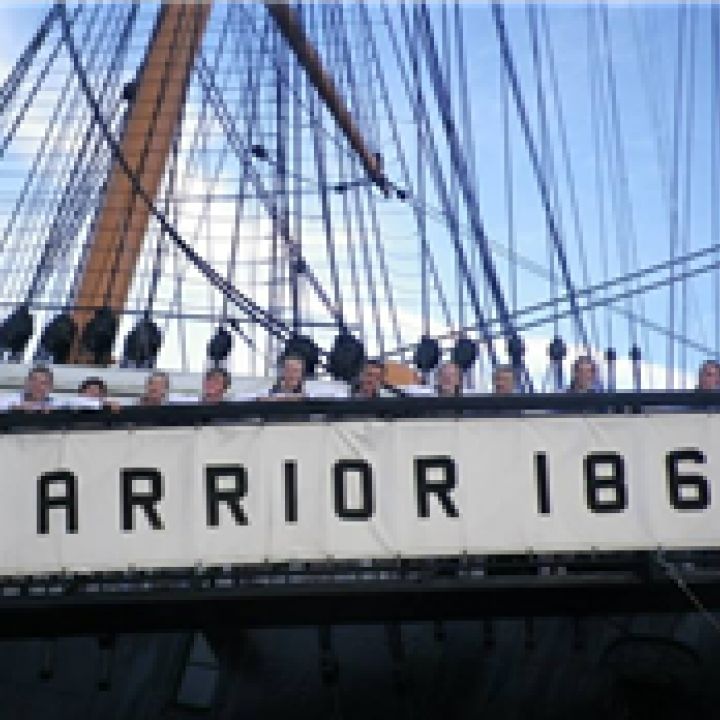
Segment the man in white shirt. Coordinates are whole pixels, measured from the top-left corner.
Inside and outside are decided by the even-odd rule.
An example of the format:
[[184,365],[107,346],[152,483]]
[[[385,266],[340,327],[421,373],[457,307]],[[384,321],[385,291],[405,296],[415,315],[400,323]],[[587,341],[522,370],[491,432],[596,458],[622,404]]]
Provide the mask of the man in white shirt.
[[9,410],[40,411],[46,412],[57,405],[50,394],[53,388],[53,375],[51,370],[44,366],[36,366],[29,371],[24,383],[23,392],[4,398],[3,409]]
[[384,366],[380,361],[370,359],[366,361],[362,368],[355,386],[352,397],[360,399],[372,399],[381,397],[384,378]]
[[226,394],[231,384],[231,375],[224,369],[219,367],[207,370],[203,377],[202,388],[200,400],[201,404],[216,404],[226,401]]
[[516,376],[515,369],[510,365],[497,365],[493,371],[492,378],[492,392],[496,395],[510,395],[516,393]]
[[700,367],[698,373],[698,380],[697,389],[705,391],[716,391],[720,390],[720,363],[715,360],[711,359],[705,361]]
[[139,404],[143,406],[160,406],[168,403],[168,399],[170,386],[170,378],[167,372],[157,370],[150,373],[146,380],[145,389],[144,393],[139,400]]
[[436,392],[438,397],[458,397],[462,395],[462,373],[458,365],[453,362],[446,362],[437,370],[436,385]]
[[303,399],[305,395],[304,381],[305,377],[305,364],[303,358],[298,355],[290,353],[282,358],[279,370],[279,374],[277,382],[271,387],[268,393],[268,398],[283,399]]

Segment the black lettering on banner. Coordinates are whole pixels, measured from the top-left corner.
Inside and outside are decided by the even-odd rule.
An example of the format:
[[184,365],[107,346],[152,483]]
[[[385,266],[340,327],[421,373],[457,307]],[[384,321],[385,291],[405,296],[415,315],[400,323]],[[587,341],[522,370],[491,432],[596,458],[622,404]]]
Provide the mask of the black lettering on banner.
[[[59,509],[65,512],[65,521],[66,533],[73,534],[78,533],[78,515],[77,478],[74,473],[66,470],[59,470],[41,474],[38,480],[38,534],[49,534],[49,509]],[[56,492],[60,489],[61,493]]]
[[595,513],[610,513],[621,512],[627,509],[627,490],[625,480],[624,460],[621,455],[614,453],[591,453],[584,458],[586,497],[588,508]]
[[[134,527],[134,508],[138,507],[143,510],[150,526],[155,530],[163,530],[163,523],[156,506],[163,496],[162,475],[156,468],[123,468],[121,472],[122,511],[121,524],[124,531],[132,531]],[[137,489],[135,485],[138,480],[150,484],[150,492],[144,492]]]
[[[454,518],[459,517],[459,512],[452,499],[451,492],[457,485],[457,474],[454,459],[444,456],[437,457],[415,458],[414,463],[417,498],[418,516],[424,518],[430,516],[429,495],[435,495],[447,516]],[[443,479],[439,482],[430,479],[431,471],[440,471]]]
[[534,456],[537,491],[537,503],[538,513],[542,515],[549,515],[551,511],[550,504],[550,496],[548,472],[547,456],[545,452],[536,452]]
[[[207,526],[216,528],[219,524],[219,513],[221,504],[225,504],[229,509],[234,520],[237,525],[248,525],[248,520],[240,502],[248,494],[247,471],[243,465],[218,465],[216,466],[207,466],[205,470],[206,490]],[[232,478],[233,484],[232,488],[220,487],[220,479]]]
[[668,452],[666,456],[666,466],[669,496],[672,507],[678,510],[703,510],[708,508],[710,503],[710,488],[707,478],[701,474],[681,472],[680,464],[684,462],[691,462],[697,465],[706,464],[706,455],[698,449],[689,448]]
[[[334,491],[334,506],[336,515],[340,518],[346,520],[368,520],[374,515],[374,500],[372,470],[369,464],[362,460],[340,460],[335,463],[333,469]],[[347,477],[352,474],[359,474],[361,483],[361,502],[359,507],[348,507],[347,488]]]
[[283,465],[284,477],[285,523],[296,523],[298,519],[298,499],[297,476],[297,461],[285,461]]

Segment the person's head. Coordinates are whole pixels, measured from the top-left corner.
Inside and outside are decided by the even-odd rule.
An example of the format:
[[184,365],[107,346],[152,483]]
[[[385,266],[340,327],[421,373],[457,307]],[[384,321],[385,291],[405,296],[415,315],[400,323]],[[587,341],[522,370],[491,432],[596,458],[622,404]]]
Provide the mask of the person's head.
[[211,403],[214,402],[219,402],[223,400],[226,392],[229,388],[231,384],[231,378],[229,373],[223,368],[218,367],[207,370],[204,375],[202,383],[202,401]]
[[460,394],[461,388],[462,373],[458,365],[453,362],[447,362],[440,366],[437,372],[437,391],[439,396],[455,396]]
[[279,369],[279,387],[284,392],[301,392],[302,386],[304,376],[305,364],[303,358],[298,355],[292,354],[287,354],[282,357]]
[[500,395],[513,394],[515,390],[515,369],[510,365],[497,365],[492,374],[493,394]]
[[710,390],[712,391],[720,390],[720,363],[715,360],[706,360],[700,367],[698,373],[698,390]]
[[141,402],[146,405],[161,405],[167,401],[170,383],[169,374],[163,371],[154,371],[147,377],[144,394]]
[[34,402],[43,402],[47,400],[49,395],[53,388],[54,381],[52,372],[48,367],[42,366],[36,366],[29,371],[25,381],[24,391],[27,400]]
[[576,358],[575,362],[573,363],[570,387],[571,391],[582,392],[592,391],[598,389],[599,380],[597,367],[593,359],[588,355],[583,355]]
[[367,360],[361,369],[357,384],[356,395],[360,397],[369,398],[377,397],[382,387],[384,378],[384,367],[382,363],[376,360]]
[[100,377],[92,376],[83,380],[78,389],[78,394],[85,397],[94,398],[104,400],[107,396],[107,385]]

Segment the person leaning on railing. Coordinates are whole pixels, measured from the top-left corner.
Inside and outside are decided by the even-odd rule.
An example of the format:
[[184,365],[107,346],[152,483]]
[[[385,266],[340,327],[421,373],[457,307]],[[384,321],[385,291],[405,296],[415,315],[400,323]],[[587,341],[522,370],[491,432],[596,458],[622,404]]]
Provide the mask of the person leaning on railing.
[[698,371],[698,376],[697,389],[701,391],[716,391],[720,390],[720,363],[712,359],[707,359],[700,367]]
[[83,380],[78,388],[78,397],[97,401],[99,409],[107,409],[115,411],[119,410],[120,406],[117,402],[110,401],[108,398],[108,390],[107,385],[103,379],[97,376],[89,376]]
[[278,378],[274,385],[270,388],[266,399],[302,400],[306,397],[304,380],[305,376],[305,362],[303,358],[298,355],[289,353],[282,356],[280,363]]
[[517,391],[516,374],[515,369],[510,365],[500,364],[494,368],[492,376],[492,393],[495,395],[509,395],[513,394]]
[[359,399],[373,399],[382,397],[382,391],[384,379],[384,365],[380,361],[372,359],[368,359],[364,363],[354,384],[352,390],[352,398]]
[[157,370],[149,374],[146,380],[144,392],[137,403],[141,406],[150,407],[160,406],[167,404],[169,399],[170,379],[168,372]]
[[54,379],[52,371],[47,366],[37,366],[30,369],[25,379],[23,389],[20,393],[5,397],[3,404],[3,409],[10,410],[20,410],[30,412],[46,412],[59,406],[56,398],[51,394],[54,386]]
[[201,394],[199,401],[204,404],[217,404],[225,401],[227,393],[231,385],[231,377],[228,371],[220,367],[208,369],[203,375]]
[[567,391],[576,393],[599,392],[604,392],[596,363],[590,355],[581,355],[576,358],[572,366],[571,373],[571,380]]
[[437,397],[458,397],[463,394],[462,381],[462,373],[460,367],[455,363],[450,361],[442,364],[438,369],[436,376],[436,385],[435,389]]

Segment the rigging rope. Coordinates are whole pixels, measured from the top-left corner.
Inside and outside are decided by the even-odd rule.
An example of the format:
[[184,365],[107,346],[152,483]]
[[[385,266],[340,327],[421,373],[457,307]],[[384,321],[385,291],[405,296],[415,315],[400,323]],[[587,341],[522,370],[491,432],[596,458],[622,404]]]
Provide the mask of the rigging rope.
[[[480,251],[486,281],[497,312],[503,324],[506,338],[511,338],[514,334],[505,298],[488,245],[488,239],[481,219],[475,190],[465,155],[462,151],[454,120],[450,114],[450,103],[448,99],[448,89],[443,81],[427,5],[423,2],[415,6],[415,11],[420,17],[421,36],[425,50],[425,58],[450,156],[450,160],[457,177],[469,215],[469,219],[477,249]],[[462,260],[463,272],[467,279],[472,277],[462,246],[458,243],[455,247],[458,258]],[[477,297],[471,297],[479,324],[484,325],[484,316]],[[446,214],[452,212],[446,189],[442,195]],[[494,349],[489,346],[493,367],[496,363]],[[467,288],[475,295],[474,282],[470,281]],[[433,164],[439,167],[435,151],[433,157]]]
[[[586,22],[587,70],[590,105],[590,114],[593,145],[594,176],[598,225],[597,232],[599,251],[602,267],[602,274],[604,282],[608,282],[610,277],[609,264],[609,244],[606,237],[606,222],[605,175],[602,162],[602,140],[601,133],[604,127],[600,122],[600,108],[604,107],[600,74],[600,65],[599,54],[593,31],[591,8],[588,6],[586,13]],[[608,347],[613,347],[613,320],[609,303],[604,305],[605,311],[606,339]]]
[[[168,51],[163,67],[162,74],[159,80],[159,91],[151,111],[151,120],[144,137],[138,165],[134,172],[140,176],[144,173],[155,131],[155,126],[163,105],[170,82],[173,59],[173,53]],[[120,231],[121,240],[114,251],[109,277],[102,300],[103,305],[109,305],[117,279],[122,277],[120,270],[126,270],[122,266],[122,261],[125,255],[130,229],[130,225],[138,198],[134,191],[126,209]],[[186,10],[184,6],[178,17],[172,33],[172,46],[177,46],[185,17]],[[157,26],[161,23],[165,9],[161,8]],[[194,38],[197,34],[198,27],[193,27],[191,31]],[[186,74],[189,68],[184,68]]]
[[[385,110],[398,163],[400,167],[400,179],[407,195],[406,199],[414,213],[415,221],[417,227],[429,217],[428,208],[418,201],[414,184],[411,178],[409,167],[401,141],[397,120],[393,111],[393,105],[385,78],[374,34],[370,30],[370,19],[364,4],[359,7],[363,23],[368,26],[367,38],[370,51],[370,59],[375,69],[375,76],[380,92],[380,104]],[[427,252],[428,269],[432,279],[437,298],[446,327],[452,326],[451,313],[444,288],[440,276],[432,248],[428,243]],[[447,224],[459,227],[459,223],[449,218]],[[407,79],[402,67],[402,76],[404,83]]]
[[[529,4],[526,8],[526,14],[528,22],[536,90],[535,94],[539,127],[539,164],[542,175],[546,178],[552,192],[553,209],[556,215],[559,232],[562,233],[562,222],[558,197],[558,192],[553,160],[550,150],[548,123],[543,82],[543,71],[541,61],[535,7]],[[557,309],[558,286],[554,248],[550,231],[546,228],[546,236],[549,276],[549,295]],[[560,338],[559,320],[556,316],[553,320],[553,338]],[[562,383],[558,381],[555,388],[561,387]],[[584,351],[589,353],[589,348],[585,347]],[[558,371],[557,376],[561,377]]]
[[[477,188],[476,153],[472,129],[474,125],[470,101],[472,95],[468,80],[464,32],[464,22],[461,14],[460,1],[456,0],[454,4],[454,18],[458,80],[458,88],[460,104],[460,128],[461,138],[468,164],[468,170],[473,181],[473,186]],[[453,202],[454,217],[450,223],[450,230],[457,238],[457,242],[462,245],[463,240],[460,234],[460,201],[461,197],[459,181],[455,174],[451,172],[451,195]],[[465,286],[460,280],[462,269],[458,261],[456,269],[458,289],[458,329],[461,330],[465,323],[464,303]],[[480,254],[477,247],[473,257],[472,267],[475,275],[479,275],[479,267],[482,261]]]
[[[48,215],[49,225],[41,231],[47,239],[26,296],[26,302],[30,303],[42,293],[51,276],[52,271],[58,269],[57,262],[71,251],[73,241],[77,238],[81,225],[98,202],[97,187],[89,186],[93,179],[97,180],[108,162],[96,162],[102,151],[101,140],[95,124],[89,121],[84,131],[80,124],[72,152],[67,153],[68,160],[75,159],[65,178],[60,182],[61,197],[54,212]],[[109,40],[117,38],[117,44],[112,53],[99,90],[106,112],[113,103],[118,109],[119,64],[126,54],[130,35],[137,15],[138,6],[135,2],[123,20],[122,11],[113,25],[108,17],[101,26],[107,28],[107,33],[99,37],[96,48],[103,47]],[[65,290],[68,297],[72,291],[72,284]],[[59,273],[55,273],[56,286]],[[106,152],[103,159],[109,158]],[[96,71],[103,71],[101,66]]]
[[[637,248],[638,244],[633,214],[629,182],[620,119],[618,95],[608,12],[606,7],[600,7],[598,11],[601,17],[605,52],[605,74],[607,79],[608,89],[610,122],[612,126],[612,151],[608,155],[608,159],[612,159],[618,176],[617,183],[613,177],[611,184],[612,196],[618,205],[616,211],[618,226],[618,231],[616,239],[620,256],[624,264],[624,271],[638,266]],[[626,315],[628,319],[628,336],[633,346],[638,346],[637,324],[630,320],[631,314],[635,314],[633,298],[637,298],[639,317],[645,317],[644,297],[636,294],[628,299]],[[645,333],[644,341],[646,361],[651,359],[649,339]]]
[[268,331],[277,337],[286,337],[290,330],[281,322],[271,316],[249,298],[235,288],[231,286],[190,247],[156,207],[129,166],[117,142],[110,131],[94,96],[74,42],[64,5],[58,4],[59,13],[66,45],[80,84],[93,113],[95,120],[102,129],[107,143],[111,148],[115,158],[141,200],[147,205],[148,209],[182,252],[215,287],[227,296],[241,311]]
[[[241,161],[245,159],[247,151],[239,137],[239,132],[229,109],[202,54],[199,53],[197,65],[198,77],[203,92],[207,94],[217,119],[220,124],[232,150]],[[281,224],[282,239],[290,253],[290,258],[303,263],[306,279],[323,306],[339,327],[343,326],[344,322],[305,258],[297,253],[288,234],[288,227]],[[251,181],[255,187],[259,198],[264,204],[271,220],[277,215],[277,207],[271,192],[267,191],[256,169],[249,162],[247,166]]]
[[513,169],[513,159],[510,128],[509,97],[510,91],[506,67],[501,64],[500,69],[503,136],[503,153],[504,185],[506,212],[507,244],[508,250],[508,283],[510,295],[510,306],[512,314],[518,311],[518,261],[516,255],[516,240],[514,216],[515,212]]
[[[493,365],[497,363],[495,351],[492,338],[487,331],[484,314],[464,250],[459,241],[459,236],[454,238],[451,233],[450,237],[462,270],[464,280],[467,285],[469,298],[475,314],[478,327],[484,340]],[[444,182],[437,149],[431,135],[428,140],[429,157],[436,188],[439,194],[445,217],[452,217],[452,205]],[[385,22],[396,58],[406,90],[410,86],[401,56],[398,41],[385,3],[382,4]],[[474,225],[473,230],[476,242],[480,233],[485,240],[484,230],[478,213],[474,212],[470,216]],[[406,14],[402,12],[404,30],[408,45],[412,45]],[[412,93],[408,93],[408,97],[412,105],[414,99]],[[503,305],[502,295],[500,291],[499,298]],[[465,188],[466,193],[470,190],[466,183]],[[457,157],[458,162],[462,161]]]
[[[366,184],[364,188],[364,194],[367,202],[370,225],[373,237],[379,273],[382,283],[392,330],[398,344],[402,344],[401,339],[401,334],[394,297],[394,293],[390,281],[377,215],[374,196],[370,185]],[[357,81],[351,60],[350,47],[344,13],[342,5],[337,5],[338,21],[336,26],[340,34],[342,57],[345,67],[345,77],[348,85],[353,108],[357,111],[363,105],[359,97],[359,85]],[[378,347],[382,355],[385,350],[385,338],[381,327],[378,327]],[[366,263],[372,263],[368,247],[367,251],[363,241],[363,251],[366,256]],[[361,234],[361,238],[365,238],[364,221],[358,224]],[[360,187],[355,187],[352,192],[359,197]],[[356,199],[356,208],[360,212],[360,204]],[[381,322],[378,314],[376,322]],[[368,281],[370,282],[370,272],[368,272]]]
[[[676,68],[674,102],[670,198],[670,208],[668,245],[668,256],[673,261],[677,253],[679,226],[679,180],[681,117],[683,85],[683,71],[685,55],[684,48],[686,13],[686,6],[683,4],[678,6],[676,53]],[[666,386],[670,389],[675,388],[675,344],[669,340],[666,351],[667,363]],[[676,291],[675,282],[671,282],[669,289],[668,318],[668,325],[671,330],[675,330],[676,300]],[[674,281],[675,264],[671,264],[671,277]]]
[[493,3],[492,10],[500,46],[501,55],[508,72],[508,76],[514,99],[534,173],[539,189],[548,227],[558,260],[560,270],[572,308],[572,315],[576,332],[583,346],[589,347],[589,339],[577,302],[575,286],[570,275],[570,271],[563,243],[552,207],[546,180],[542,172],[540,161],[530,127],[529,120],[523,99],[510,47],[504,20],[504,11],[500,5]]
[[[684,118],[685,126],[685,153],[684,162],[685,168],[682,225],[679,229],[682,253],[686,255],[689,250],[692,227],[692,185],[693,153],[693,138],[695,130],[694,96],[695,84],[695,53],[696,17],[695,8],[691,5],[688,18],[689,30],[688,55],[689,53],[688,76],[686,85]],[[687,336],[688,314],[688,284],[685,278],[681,284],[681,306],[680,335]],[[684,380],[687,376],[687,348],[685,344],[680,344],[680,368],[684,386]],[[696,308],[698,320],[702,317],[698,307]],[[693,293],[689,299],[694,300],[695,297]],[[679,266],[684,269],[684,263]]]
[[[418,200],[423,206],[426,202],[425,179],[425,162],[424,151],[426,127],[422,121],[423,117],[419,110],[425,105],[422,89],[422,83],[417,53],[411,51],[411,62],[412,78],[416,91],[414,121],[416,129],[416,157],[417,163],[416,170],[417,184],[415,195]],[[419,214],[418,235],[420,247],[421,315],[422,336],[430,336],[430,311],[428,287],[428,245],[426,215]],[[415,38],[419,38],[420,31],[416,14],[414,32]]]
[[[15,233],[15,243],[17,250],[13,252],[13,272],[6,286],[6,291],[16,297],[25,295],[38,266],[38,253],[42,256],[44,246],[37,242],[37,238],[45,238],[45,246],[55,240],[47,235],[46,229],[50,224],[53,212],[62,198],[68,173],[72,165],[72,154],[66,154],[62,151],[68,144],[72,148],[77,146],[78,136],[73,141],[68,138],[76,128],[73,121],[81,95],[79,87],[70,92],[74,79],[71,69],[67,74],[63,88],[42,141],[36,153],[34,162],[5,231],[5,238],[9,236],[19,218],[26,221]],[[85,16],[86,24],[82,40],[97,51],[101,44],[106,27],[101,21],[99,7],[89,16]],[[91,44],[92,32],[100,26],[100,33]],[[62,40],[58,40],[57,53],[62,47]],[[46,65],[42,70],[49,72],[51,65]]]
[[[584,231],[582,225],[579,203],[567,134],[567,126],[565,121],[559,82],[546,7],[541,5],[538,9],[544,40],[559,137],[561,154],[568,192],[576,242],[578,250],[583,283],[586,287],[591,282]],[[595,313],[590,313],[589,318],[591,338],[595,347],[600,347],[600,340],[596,320]]]
[[54,6],[50,8],[37,31],[20,56],[0,89],[0,117],[4,114],[24,80],[28,72],[44,43],[57,18]]

